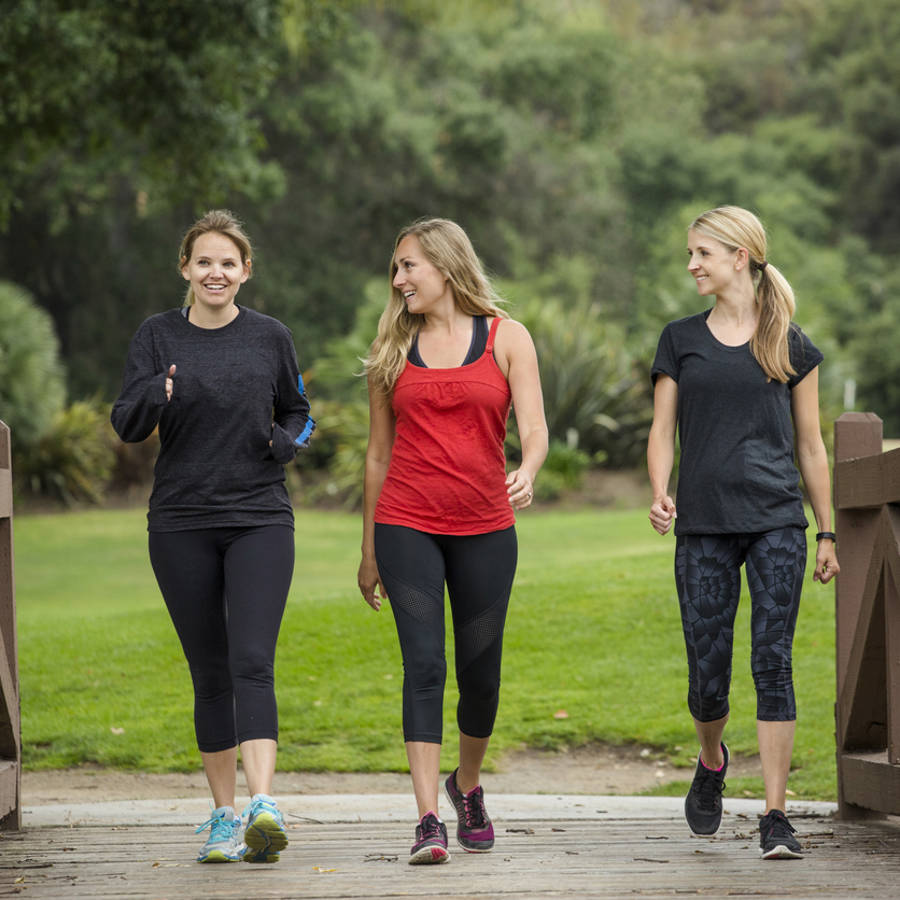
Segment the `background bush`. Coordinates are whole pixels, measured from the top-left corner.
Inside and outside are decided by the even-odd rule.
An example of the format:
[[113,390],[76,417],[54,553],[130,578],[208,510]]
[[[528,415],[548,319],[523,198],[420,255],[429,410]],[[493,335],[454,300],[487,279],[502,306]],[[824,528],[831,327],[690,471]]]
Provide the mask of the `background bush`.
[[104,499],[106,487],[116,460],[114,442],[118,441],[109,424],[109,409],[106,404],[78,401],[56,413],[49,427],[37,441],[20,454],[13,470],[15,478],[27,494],[69,505],[79,501],[98,503]]
[[0,282],[0,417],[10,427],[13,437],[13,450],[17,455],[36,443],[51,426],[64,405],[65,399],[64,377],[58,354],[58,343],[50,315],[36,304],[26,290],[7,282]]

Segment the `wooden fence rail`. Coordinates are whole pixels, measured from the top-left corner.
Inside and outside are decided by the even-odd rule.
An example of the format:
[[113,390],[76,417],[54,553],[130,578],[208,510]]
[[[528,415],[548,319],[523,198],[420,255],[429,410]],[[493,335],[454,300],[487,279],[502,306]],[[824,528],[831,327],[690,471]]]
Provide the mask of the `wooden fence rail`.
[[836,585],[836,732],[839,814],[846,819],[876,814],[900,814],[900,450],[882,453],[882,421],[872,413],[844,413],[835,423],[835,463],[834,492],[841,572]]
[[10,429],[0,420],[0,830],[19,830],[21,826],[21,753],[20,708],[17,655],[17,645],[12,516],[13,515]]

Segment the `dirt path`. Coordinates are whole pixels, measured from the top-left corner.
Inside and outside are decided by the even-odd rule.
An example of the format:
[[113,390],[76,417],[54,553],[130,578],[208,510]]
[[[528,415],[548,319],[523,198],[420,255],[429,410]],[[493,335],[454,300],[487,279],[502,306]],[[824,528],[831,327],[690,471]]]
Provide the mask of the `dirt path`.
[[[497,772],[485,773],[483,780],[487,790],[500,793],[529,793],[623,795],[637,794],[664,783],[689,780],[692,776],[691,768],[676,768],[663,760],[657,760],[649,749],[594,745],[561,753],[525,750],[507,754],[497,761]],[[22,781],[23,804],[27,806],[55,803],[101,802],[107,800],[171,799],[208,796],[208,790],[203,773],[145,774],[98,768],[85,768],[24,773]],[[404,773],[299,773],[277,773],[275,783],[276,794],[404,793],[410,790],[409,776]],[[728,773],[734,776],[761,775],[758,758],[732,759]]]

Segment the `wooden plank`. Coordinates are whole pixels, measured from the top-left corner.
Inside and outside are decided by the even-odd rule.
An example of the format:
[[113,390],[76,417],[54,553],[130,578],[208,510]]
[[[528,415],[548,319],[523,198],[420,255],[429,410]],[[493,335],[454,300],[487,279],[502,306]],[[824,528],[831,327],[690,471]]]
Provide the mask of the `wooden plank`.
[[887,565],[884,602],[885,622],[886,668],[887,752],[891,764],[900,765],[900,588],[900,510],[889,506],[887,513],[891,526],[890,533],[884,536],[885,553]]
[[836,508],[846,509],[879,507],[883,504],[900,502],[900,450],[894,450],[889,453],[844,461],[835,465],[835,485],[834,502]]
[[883,470],[884,488],[884,502],[889,503],[895,503],[900,502],[900,449],[896,449],[884,454],[882,458],[884,462]]
[[839,509],[876,508],[882,506],[884,493],[884,465],[882,456],[872,456],[835,463],[834,485],[834,506]]
[[838,417],[834,424],[834,459],[839,461],[881,454],[883,446],[883,424],[881,419],[873,413],[847,412]]
[[11,471],[7,468],[0,467],[0,518],[9,518],[12,514],[12,486]]
[[9,661],[11,665],[17,657],[15,592],[14,581],[14,556],[12,518],[0,519],[0,632],[3,636],[7,649],[10,654]]
[[839,557],[842,567],[840,576],[835,581],[836,648],[835,646],[837,689],[839,697],[846,680],[851,649],[869,574],[876,562],[872,560],[879,542],[880,520],[880,510],[836,510],[836,531],[839,536]]
[[405,863],[411,838],[409,827],[392,824],[301,825],[291,829],[292,842],[277,865],[200,865],[192,861],[198,838],[185,826],[37,829],[7,836],[1,845],[0,882],[30,898],[217,898],[366,898],[372,900],[402,896],[422,898],[596,898],[753,895],[758,897],[879,898],[894,896],[900,879],[900,828],[877,824],[837,823],[825,817],[792,818],[809,858],[796,863],[764,863],[759,860],[756,819],[727,816],[718,835],[711,839],[692,838],[683,822],[669,819],[498,823],[498,845],[492,854],[466,854],[454,847],[449,864],[414,868]]
[[0,830],[21,828],[20,782],[21,736],[18,672],[12,517],[11,456],[10,430],[4,423],[0,422],[0,696],[0,756],[7,758],[9,765],[0,770]]
[[867,753],[844,753],[838,755],[838,764],[842,772],[843,791],[846,801],[856,806],[887,814],[900,815],[900,766],[892,765],[888,759],[887,751]]
[[0,631],[0,759],[7,758],[18,759],[20,742],[20,712],[18,688],[14,672],[10,668],[10,660],[6,650],[6,643]]
[[19,804],[20,786],[20,775],[18,762],[12,760],[0,761],[0,820],[16,810]]
[[886,720],[883,686],[884,682],[883,590],[884,570],[884,541],[879,537],[873,547],[858,616],[855,620],[849,620],[839,608],[838,633],[853,636],[847,663],[845,678],[838,691],[837,718],[838,750],[879,749],[884,745],[883,724]]

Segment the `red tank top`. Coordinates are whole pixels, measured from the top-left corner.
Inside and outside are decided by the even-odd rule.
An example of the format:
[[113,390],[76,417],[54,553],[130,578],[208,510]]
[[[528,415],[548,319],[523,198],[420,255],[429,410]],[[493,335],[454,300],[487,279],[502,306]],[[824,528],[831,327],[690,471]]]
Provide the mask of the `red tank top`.
[[407,526],[427,533],[465,535],[485,533],[505,529],[515,522],[506,489],[506,465],[504,446],[511,396],[509,386],[493,357],[494,340],[501,318],[492,323],[484,353],[474,363],[454,368],[422,368],[407,362],[393,389],[392,408],[395,419],[395,435],[389,468],[375,510],[375,523]]

